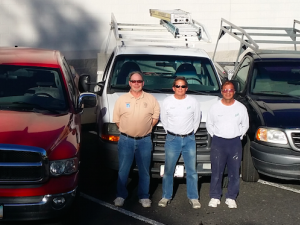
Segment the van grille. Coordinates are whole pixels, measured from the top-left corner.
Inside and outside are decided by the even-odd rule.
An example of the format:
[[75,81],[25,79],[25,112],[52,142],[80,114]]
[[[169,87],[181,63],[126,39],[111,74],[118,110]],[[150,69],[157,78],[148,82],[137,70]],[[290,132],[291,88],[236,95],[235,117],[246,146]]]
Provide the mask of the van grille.
[[[195,135],[195,136],[197,151],[203,149],[207,150],[210,146],[211,138],[206,129],[205,124],[206,123],[201,123],[200,127],[197,131]],[[167,135],[164,129],[160,126],[156,126],[153,132],[153,140],[154,150],[159,150],[164,151],[164,146],[166,138],[166,134]]]
[[48,160],[46,156],[46,151],[40,148],[16,145],[0,144],[0,184],[22,184],[26,183],[31,184],[36,183],[40,183],[48,179],[49,173],[49,164]]
[[291,135],[294,145],[299,149],[300,149],[300,132],[298,133],[292,132]]

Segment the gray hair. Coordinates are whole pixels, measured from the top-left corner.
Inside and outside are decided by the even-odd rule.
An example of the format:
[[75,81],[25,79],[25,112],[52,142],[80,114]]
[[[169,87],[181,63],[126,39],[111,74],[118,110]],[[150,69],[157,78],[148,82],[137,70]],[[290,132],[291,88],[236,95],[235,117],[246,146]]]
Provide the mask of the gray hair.
[[139,74],[142,78],[143,81],[143,73],[140,71],[132,71],[129,75],[129,80],[131,80],[131,77],[135,74]]

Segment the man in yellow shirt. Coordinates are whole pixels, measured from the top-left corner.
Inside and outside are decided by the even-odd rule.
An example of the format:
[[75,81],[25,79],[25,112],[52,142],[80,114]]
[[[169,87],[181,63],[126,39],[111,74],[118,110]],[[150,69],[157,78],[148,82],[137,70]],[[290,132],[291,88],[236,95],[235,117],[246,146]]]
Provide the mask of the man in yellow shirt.
[[138,196],[143,207],[151,207],[151,201],[149,197],[150,173],[149,173],[151,158],[152,146],[151,135],[152,127],[155,126],[159,118],[159,104],[153,95],[143,92],[142,88],[144,84],[142,73],[138,71],[135,71],[129,74],[129,84],[131,88],[129,92],[121,96],[117,101],[114,108],[113,116],[113,120],[117,125],[121,133],[118,146],[119,167],[117,189],[117,197],[114,201],[115,206],[123,206],[125,200],[128,195],[126,185],[130,169],[135,158],[138,168],[139,173]]

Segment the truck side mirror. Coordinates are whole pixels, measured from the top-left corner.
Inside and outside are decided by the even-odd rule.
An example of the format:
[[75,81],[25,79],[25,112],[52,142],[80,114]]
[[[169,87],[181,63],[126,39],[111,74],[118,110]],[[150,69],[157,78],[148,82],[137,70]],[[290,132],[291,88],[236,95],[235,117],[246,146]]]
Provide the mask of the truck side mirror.
[[78,88],[80,92],[80,93],[87,92],[90,90],[90,75],[86,74],[83,74],[79,77]]
[[81,93],[78,99],[78,108],[91,108],[96,106],[97,104],[97,98],[95,94],[93,93]]
[[241,90],[241,86],[239,82],[240,81],[235,80],[231,80],[232,84],[233,83],[236,93],[239,93]]

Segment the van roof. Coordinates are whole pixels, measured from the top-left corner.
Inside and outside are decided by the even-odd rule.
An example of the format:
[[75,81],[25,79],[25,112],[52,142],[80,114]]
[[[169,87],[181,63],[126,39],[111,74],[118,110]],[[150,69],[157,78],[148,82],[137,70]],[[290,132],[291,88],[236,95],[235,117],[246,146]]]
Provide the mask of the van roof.
[[183,47],[165,46],[121,46],[123,47],[118,47],[114,50],[116,55],[129,54],[133,54],[138,55],[136,54],[155,55],[172,55],[185,56],[200,57],[209,58],[208,54],[203,50],[198,48]]

